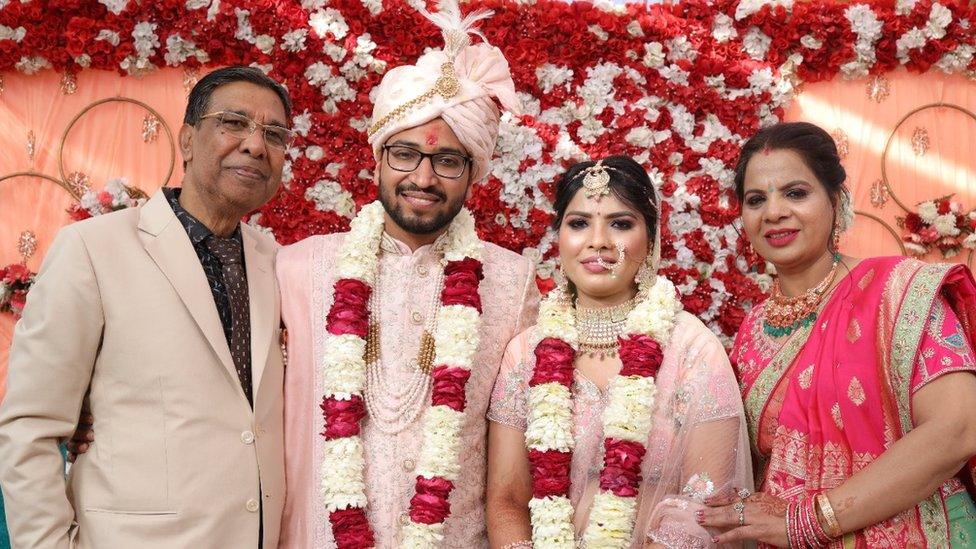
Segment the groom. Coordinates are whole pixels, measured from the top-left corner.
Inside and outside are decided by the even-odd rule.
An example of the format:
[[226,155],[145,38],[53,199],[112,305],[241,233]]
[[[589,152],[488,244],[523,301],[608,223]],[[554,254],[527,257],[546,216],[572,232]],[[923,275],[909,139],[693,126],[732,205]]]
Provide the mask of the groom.
[[[428,52],[413,65],[397,67],[386,74],[376,95],[369,137],[377,163],[374,175],[382,205],[366,205],[348,233],[312,237],[280,251],[276,262],[282,297],[282,316],[289,333],[285,393],[286,476],[288,485],[280,546],[298,548],[362,545],[372,536],[376,547],[394,547],[407,539],[435,542],[441,535],[450,547],[487,547],[484,507],[486,456],[486,409],[505,346],[512,337],[534,323],[538,300],[532,264],[517,254],[477,239],[469,212],[461,209],[474,184],[486,177],[500,122],[496,100],[509,110],[517,110],[518,102],[506,60],[498,49],[485,44]],[[464,361],[470,357],[466,392],[448,406],[433,405],[431,394],[442,394],[441,375]],[[353,271],[365,280],[372,297],[354,303],[347,294]],[[457,260],[466,254],[480,258],[484,279],[458,274],[473,263]],[[369,327],[350,328],[349,315],[363,317],[368,309]],[[447,509],[441,476],[453,477]],[[478,342],[468,355],[459,350]],[[440,15],[453,12],[442,4]],[[335,292],[343,292],[337,306]],[[472,280],[478,293],[472,298]],[[361,346],[365,339],[365,365]]]

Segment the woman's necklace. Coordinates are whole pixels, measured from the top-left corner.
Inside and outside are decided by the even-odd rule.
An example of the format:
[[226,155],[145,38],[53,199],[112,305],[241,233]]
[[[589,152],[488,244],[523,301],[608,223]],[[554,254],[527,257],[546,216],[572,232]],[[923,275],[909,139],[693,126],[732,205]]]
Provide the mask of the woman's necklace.
[[609,307],[593,308],[575,307],[575,321],[579,336],[577,341],[580,353],[584,353],[592,358],[616,357],[619,346],[619,337],[623,333],[627,317],[640,300],[640,295],[635,297],[621,304]]
[[774,282],[770,298],[766,301],[763,311],[763,332],[772,337],[777,338],[789,335],[798,329],[807,327],[815,321],[819,305],[834,279],[839,265],[839,257],[835,257],[831,268],[823,280],[802,294],[792,297],[786,297],[781,292],[778,279]]

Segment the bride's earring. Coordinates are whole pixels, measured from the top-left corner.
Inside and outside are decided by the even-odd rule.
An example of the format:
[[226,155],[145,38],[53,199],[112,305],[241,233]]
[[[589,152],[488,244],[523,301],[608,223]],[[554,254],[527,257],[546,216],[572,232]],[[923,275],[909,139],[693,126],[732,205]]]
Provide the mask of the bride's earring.
[[648,289],[653,280],[654,274],[652,269],[650,256],[641,263],[634,280],[638,287],[639,291]]
[[566,297],[570,296],[569,280],[565,272],[565,269],[561,263],[556,274],[556,285],[555,291],[559,292],[562,296]]

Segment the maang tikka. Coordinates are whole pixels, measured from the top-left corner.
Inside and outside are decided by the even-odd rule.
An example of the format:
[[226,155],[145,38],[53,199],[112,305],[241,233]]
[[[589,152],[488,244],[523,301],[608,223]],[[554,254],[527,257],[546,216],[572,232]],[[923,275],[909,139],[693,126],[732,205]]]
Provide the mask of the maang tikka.
[[584,195],[588,198],[595,198],[598,200],[602,197],[610,194],[610,177],[609,170],[613,169],[603,165],[601,159],[592,166],[584,169],[577,176],[582,175],[583,181]]

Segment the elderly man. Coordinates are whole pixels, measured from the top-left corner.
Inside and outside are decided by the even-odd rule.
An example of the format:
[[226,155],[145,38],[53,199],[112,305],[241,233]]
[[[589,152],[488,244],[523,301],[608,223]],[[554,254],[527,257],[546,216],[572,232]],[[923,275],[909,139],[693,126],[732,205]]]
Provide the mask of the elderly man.
[[289,334],[285,418],[287,495],[281,546],[291,548],[428,546],[487,547],[484,507],[486,464],[486,408],[508,339],[533,323],[538,302],[532,265],[519,255],[478,239],[471,215],[462,206],[473,185],[486,176],[498,131],[499,113],[495,100],[511,111],[519,105],[506,61],[498,49],[482,43],[471,47],[456,4],[443,3],[435,19],[448,37],[446,50],[427,53],[414,65],[397,67],[386,74],[377,91],[369,137],[377,163],[375,175],[380,201],[363,207],[349,233],[313,237],[282,250],[277,263],[283,318]]
[[[14,335],[10,356],[8,392],[0,410],[0,474],[13,544],[17,547],[69,548],[276,547],[284,496],[282,441],[282,363],[278,341],[279,309],[273,266],[276,243],[239,220],[268,200],[279,187],[286,148],[292,138],[288,92],[255,68],[231,67],[209,73],[192,89],[179,139],[186,172],[180,189],[162,189],[143,205],[64,227],[49,251]],[[66,482],[57,442],[72,435],[86,397],[95,420],[98,441],[74,463]]]

